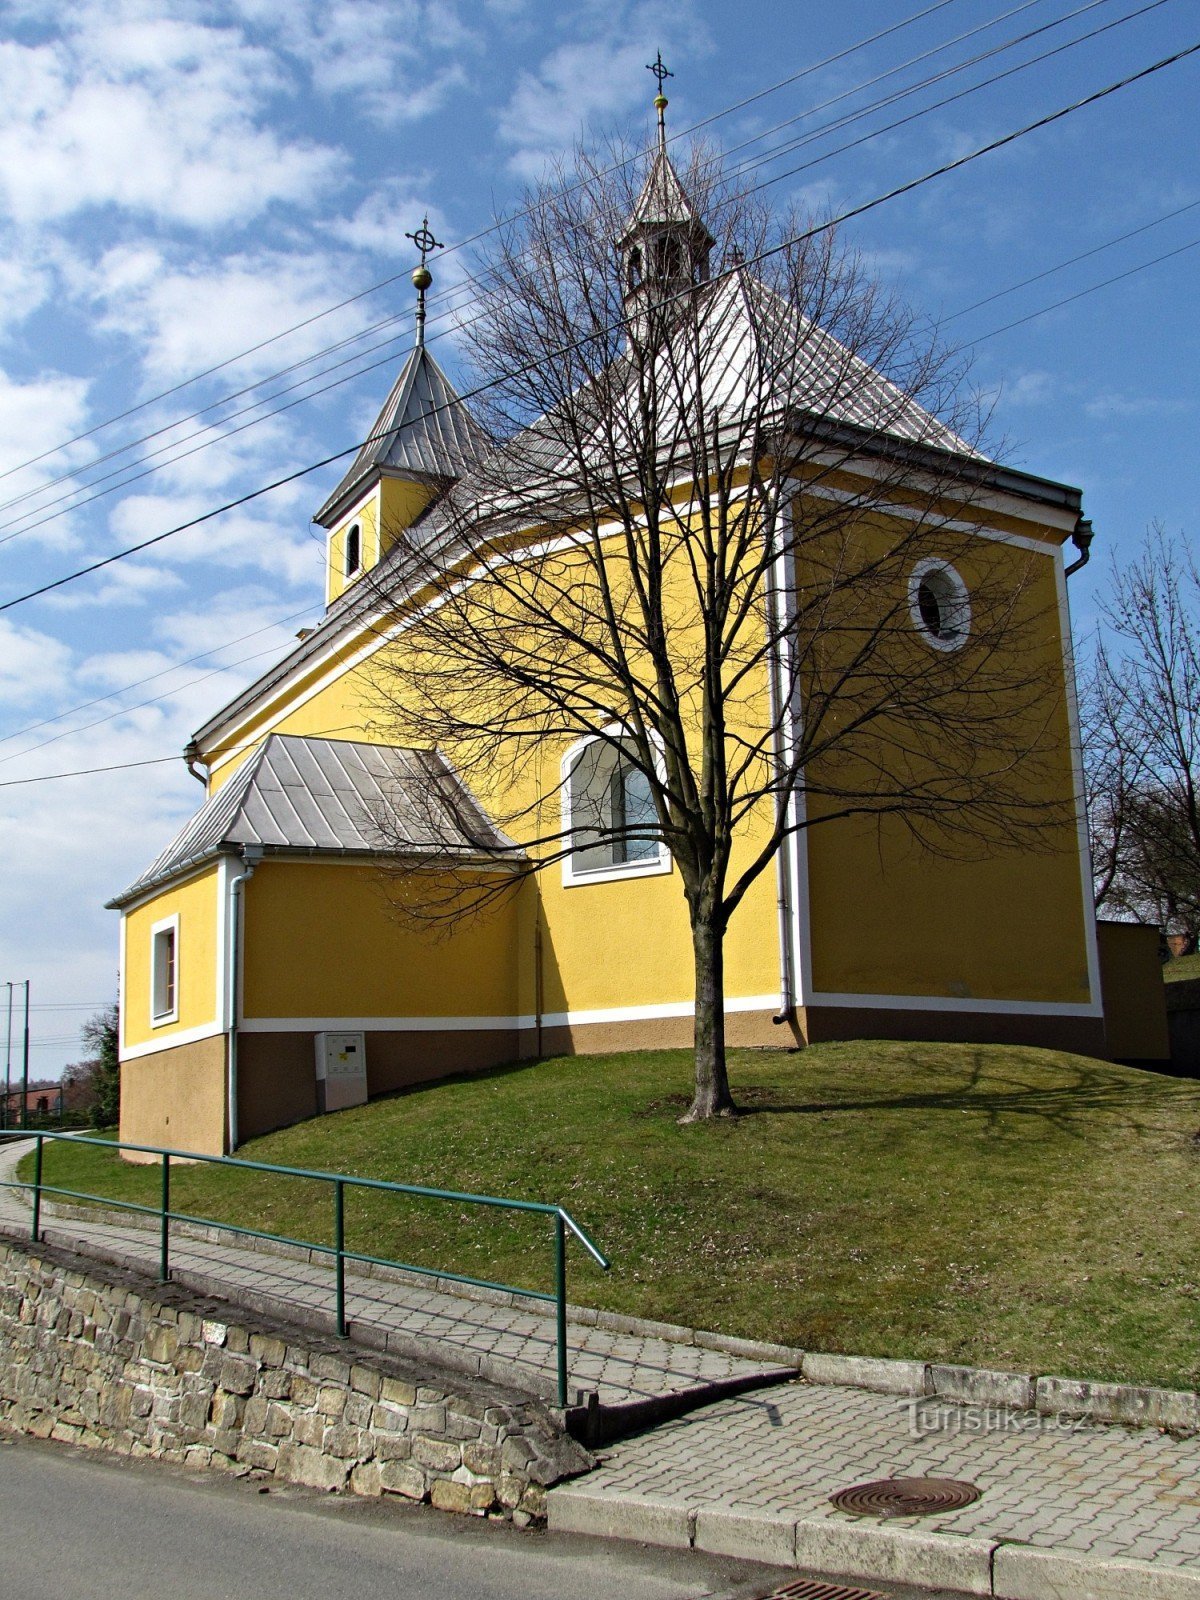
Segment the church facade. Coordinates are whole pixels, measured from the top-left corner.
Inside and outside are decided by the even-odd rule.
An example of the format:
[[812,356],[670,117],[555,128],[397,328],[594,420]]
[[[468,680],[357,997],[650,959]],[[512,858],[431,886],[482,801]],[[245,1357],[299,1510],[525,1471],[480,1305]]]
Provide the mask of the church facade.
[[[326,615],[283,659],[197,731],[186,757],[205,776],[206,803],[149,868],[111,903],[121,915],[122,1138],[208,1153],[235,1148],[244,1138],[359,1099],[443,1076],[555,1053],[684,1046],[692,1041],[693,952],[678,871],[659,839],[583,830],[563,860],[520,881],[488,911],[434,937],[394,914],[406,862],[426,889],[446,870],[502,873],[528,841],[505,834],[491,796],[472,793],[438,750],[404,744],[380,717],[376,672],[382,651],[393,649],[405,599],[388,588],[389,564],[406,538],[417,537],[487,445],[469,410],[419,336],[365,446],[315,519],[327,532]],[[736,909],[726,934],[725,1005],[729,1043],[778,1048],[847,1037],[1026,1043],[1129,1058],[1164,1055],[1144,979],[1157,980],[1146,941],[1096,929],[1083,803],[1051,823],[1036,854],[1015,839],[968,860],[920,853],[897,832],[857,817],[792,832]],[[1081,790],[1065,569],[1082,520],[1080,491],[975,458],[963,466],[972,491],[948,522],[997,559],[1020,561],[1045,656],[1062,687],[1052,731],[1054,781],[1077,796]],[[711,241],[662,149],[622,246],[634,299],[656,271],[674,271],[668,245],[706,261]],[[566,819],[590,800],[632,819],[647,799],[608,751],[565,736],[537,753],[535,781],[561,796]],[[943,649],[971,591],[970,555],[909,574],[911,625],[917,641]]]

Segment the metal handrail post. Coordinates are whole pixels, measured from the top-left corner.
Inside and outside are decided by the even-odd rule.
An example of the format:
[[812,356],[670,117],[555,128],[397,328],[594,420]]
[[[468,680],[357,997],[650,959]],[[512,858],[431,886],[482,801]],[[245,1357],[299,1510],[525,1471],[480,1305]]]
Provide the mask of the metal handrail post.
[[555,1246],[558,1404],[566,1408],[568,1397],[567,1346],[567,1324],[565,1226],[561,1211],[555,1214]]
[[345,1282],[344,1183],[339,1179],[334,1182],[334,1210],[336,1265],[336,1319],[338,1336],[347,1337]]
[[40,1233],[40,1217],[44,1138],[39,1133],[36,1138],[34,1182],[33,1187],[32,1229],[31,1237],[34,1242],[38,1242]]
[[167,1282],[169,1278],[169,1229],[170,1207],[170,1153],[164,1150],[162,1158],[161,1179],[160,1257],[160,1281]]

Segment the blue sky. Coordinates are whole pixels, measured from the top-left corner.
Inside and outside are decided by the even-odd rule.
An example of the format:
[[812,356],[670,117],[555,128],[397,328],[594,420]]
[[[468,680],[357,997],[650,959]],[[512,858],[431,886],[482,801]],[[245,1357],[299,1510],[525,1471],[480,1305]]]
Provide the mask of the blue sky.
[[[674,131],[711,117],[703,136],[746,162],[776,200],[841,211],[1200,39],[1200,20],[1186,0],[951,0],[931,8],[917,0],[551,3],[547,0],[158,0],[12,0],[0,5],[0,473],[0,600],[12,596],[351,444],[365,432],[410,343],[409,232],[427,209],[438,237],[453,246],[508,209],[573,142],[614,130],[649,138],[653,82],[643,66],[663,49]],[[1152,517],[1190,536],[1200,465],[1194,446],[1200,349],[1195,288],[1200,249],[1183,253],[1005,332],[1003,325],[1200,238],[1196,144],[1198,55],[846,227],[885,280],[973,354],[975,381],[995,397],[993,442],[1013,465],[1081,486],[1097,531],[1096,561],[1071,584],[1077,631],[1087,634],[1110,555],[1130,549]],[[194,727],[280,653],[321,602],[323,542],[309,518],[339,475],[334,467],[0,618],[0,980],[32,978],[36,1071],[53,1073],[79,1053],[73,1040],[86,1008],[115,992],[116,918],[102,903],[146,865],[202,795],[178,761],[47,783],[13,780],[176,755]],[[259,398],[306,378],[287,400],[374,364],[371,370],[224,439],[191,434]],[[345,340],[341,349],[193,422],[181,418]],[[1079,44],[933,111],[932,103],[1077,38]],[[1147,231],[981,306],[979,302],[1148,223]],[[433,262],[442,293],[470,268],[463,250]],[[314,316],[309,326],[190,384],[194,376]],[[937,72],[947,76],[872,112],[864,108]],[[399,273],[397,281],[325,316],[326,309]],[[732,105],[801,72],[798,80],[725,115]],[[434,346],[454,374],[453,338]]]

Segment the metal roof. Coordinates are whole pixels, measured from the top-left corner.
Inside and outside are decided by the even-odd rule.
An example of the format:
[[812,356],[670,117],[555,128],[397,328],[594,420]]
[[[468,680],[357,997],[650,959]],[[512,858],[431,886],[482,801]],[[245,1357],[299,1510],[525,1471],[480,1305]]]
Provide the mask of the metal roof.
[[497,830],[439,753],[385,745],[273,734],[178,833],[151,866],[108,905],[113,908],[213,857],[249,845],[269,852],[288,852],[465,858],[516,859],[520,854],[512,840]]
[[715,242],[693,205],[666,150],[660,149],[656,154],[645,182],[618,243],[623,245],[642,228],[669,225],[687,227],[712,246]]
[[459,477],[486,446],[485,436],[433,356],[422,344],[411,353],[357,456],[345,476],[314,517],[317,524],[329,527],[346,504],[363,488],[374,471],[383,469],[441,479]]

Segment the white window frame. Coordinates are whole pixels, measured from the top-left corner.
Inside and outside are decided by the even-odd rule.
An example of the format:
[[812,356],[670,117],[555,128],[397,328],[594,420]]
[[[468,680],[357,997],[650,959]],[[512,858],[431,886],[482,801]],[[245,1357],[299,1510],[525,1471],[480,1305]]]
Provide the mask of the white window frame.
[[[575,850],[564,856],[562,864],[562,880],[565,888],[627,879],[669,874],[673,869],[673,861],[665,840],[659,842],[657,856],[586,869],[577,869]],[[560,762],[560,791],[561,819],[564,841],[570,840],[572,827],[571,792],[571,775],[573,767],[586,747],[594,743],[629,737],[628,730],[616,723],[607,726],[599,733],[587,735],[572,743]],[[655,750],[655,766],[660,782],[665,782],[665,764],[660,750]]]
[[[149,959],[150,969],[150,1022],[152,1027],[159,1027],[179,1021],[180,961],[179,913],[156,922],[151,926]],[[160,936],[169,932],[173,941],[173,984],[170,1009],[161,1013],[156,1010],[158,995],[158,953]]]
[[[962,648],[969,638],[971,626],[971,607],[968,587],[958,571],[949,561],[934,556],[917,562],[910,575],[908,583],[908,601],[910,616],[914,627],[928,647],[945,652],[951,652]],[[930,632],[920,611],[919,592],[922,584],[934,573],[947,580],[953,592],[954,621],[956,629],[953,635],[944,638]]]

